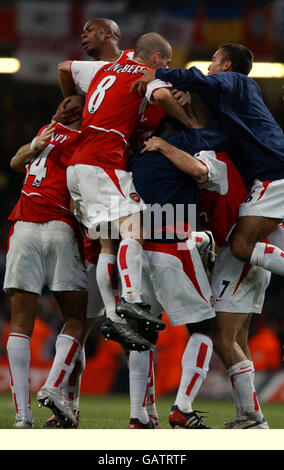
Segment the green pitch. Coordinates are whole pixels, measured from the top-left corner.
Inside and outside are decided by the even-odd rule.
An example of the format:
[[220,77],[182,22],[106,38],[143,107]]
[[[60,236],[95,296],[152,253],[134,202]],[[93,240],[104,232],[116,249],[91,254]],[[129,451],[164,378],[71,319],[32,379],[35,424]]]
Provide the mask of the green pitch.
[[[127,395],[120,395],[115,394],[106,396],[90,396],[82,395],[80,402],[80,429],[127,429],[129,420],[129,399]],[[205,416],[204,421],[211,427],[217,429],[222,429],[224,421],[229,421],[234,418],[234,409],[232,400],[200,400],[195,400],[194,408],[202,411],[202,415]],[[266,403],[261,405],[264,415],[268,422],[271,429],[284,429],[284,403]],[[15,409],[10,394],[0,394],[0,429],[6,429],[13,428],[15,417]],[[161,429],[171,429],[168,423],[168,416],[172,405],[174,401],[174,396],[158,397],[157,404]],[[35,422],[35,428],[40,429],[42,424],[51,416],[50,410],[44,407],[39,408],[35,396],[32,396],[32,409]]]

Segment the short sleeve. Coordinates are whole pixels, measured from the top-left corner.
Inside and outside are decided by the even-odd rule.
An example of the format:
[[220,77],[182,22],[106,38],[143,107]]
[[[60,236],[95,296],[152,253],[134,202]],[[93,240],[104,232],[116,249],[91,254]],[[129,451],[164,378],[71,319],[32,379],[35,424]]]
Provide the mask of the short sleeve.
[[228,183],[227,166],[225,162],[218,160],[214,151],[201,151],[193,156],[204,164],[208,168],[208,173],[205,178],[197,181],[202,188],[208,190],[215,191],[222,195],[227,194],[228,190]]
[[147,99],[150,104],[154,104],[156,103],[155,100],[152,99],[152,95],[155,90],[162,88],[172,88],[172,84],[168,82],[165,82],[161,80],[157,79],[154,80],[148,84],[147,89],[145,95]]
[[98,61],[72,61],[70,71],[76,87],[81,93],[85,95],[93,78],[99,69],[106,64],[110,62]]

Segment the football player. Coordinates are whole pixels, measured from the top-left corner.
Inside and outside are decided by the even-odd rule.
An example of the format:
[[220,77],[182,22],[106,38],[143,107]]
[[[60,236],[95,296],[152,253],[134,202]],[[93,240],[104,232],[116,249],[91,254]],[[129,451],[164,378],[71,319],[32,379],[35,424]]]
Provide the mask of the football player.
[[[11,387],[16,409],[15,428],[29,428],[33,426],[33,420],[29,397],[30,386],[29,381],[30,344],[37,310],[38,299],[45,284],[53,292],[65,320],[64,326],[56,341],[56,353],[48,379],[38,394],[39,403],[50,405],[60,420],[70,427],[77,425],[76,417],[61,396],[59,390],[67,381],[75,365],[77,370],[81,359],[87,302],[87,277],[82,255],[83,251],[81,236],[77,223],[70,209],[70,197],[66,180],[66,168],[78,139],[81,120],[76,117],[64,126],[54,120],[48,125],[42,128],[32,142],[21,147],[11,161],[11,168],[25,174],[21,195],[9,218],[13,223],[9,238],[4,287],[11,297],[11,331],[7,345],[7,349],[11,374]],[[78,96],[68,98],[68,104],[82,108],[82,98]]]

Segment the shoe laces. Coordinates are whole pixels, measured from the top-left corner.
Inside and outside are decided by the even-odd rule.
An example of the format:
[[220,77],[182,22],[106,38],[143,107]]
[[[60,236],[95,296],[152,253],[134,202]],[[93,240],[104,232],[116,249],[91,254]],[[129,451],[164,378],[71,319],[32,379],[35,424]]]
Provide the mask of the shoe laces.
[[198,413],[208,413],[208,411],[193,410],[194,415],[196,419],[196,420],[197,427],[200,427],[200,425],[205,426],[205,424],[202,420],[204,419],[202,418],[207,418],[207,415],[204,415],[198,416],[197,412]]
[[150,313],[151,310],[151,306],[148,304],[143,302],[139,302],[138,305],[143,309]]

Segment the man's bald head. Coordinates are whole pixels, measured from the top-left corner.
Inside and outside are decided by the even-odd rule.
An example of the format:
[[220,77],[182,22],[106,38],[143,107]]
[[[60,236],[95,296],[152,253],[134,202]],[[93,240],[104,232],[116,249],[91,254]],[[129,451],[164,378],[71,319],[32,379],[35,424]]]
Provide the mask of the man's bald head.
[[86,23],[83,29],[83,30],[90,26],[94,25],[112,33],[113,37],[119,41],[121,37],[121,33],[119,27],[116,22],[111,19],[107,18],[93,18]]
[[137,40],[135,48],[134,57],[138,57],[146,61],[148,61],[153,55],[158,52],[163,60],[167,57],[171,57],[172,53],[172,49],[170,43],[161,35],[157,33],[151,32],[152,33],[147,33],[143,35]]
[[117,54],[118,52],[121,35],[120,30],[116,22],[108,18],[95,18],[90,20],[84,25],[81,37],[81,41],[84,48],[88,55],[89,55],[97,60],[111,60],[113,54]]

